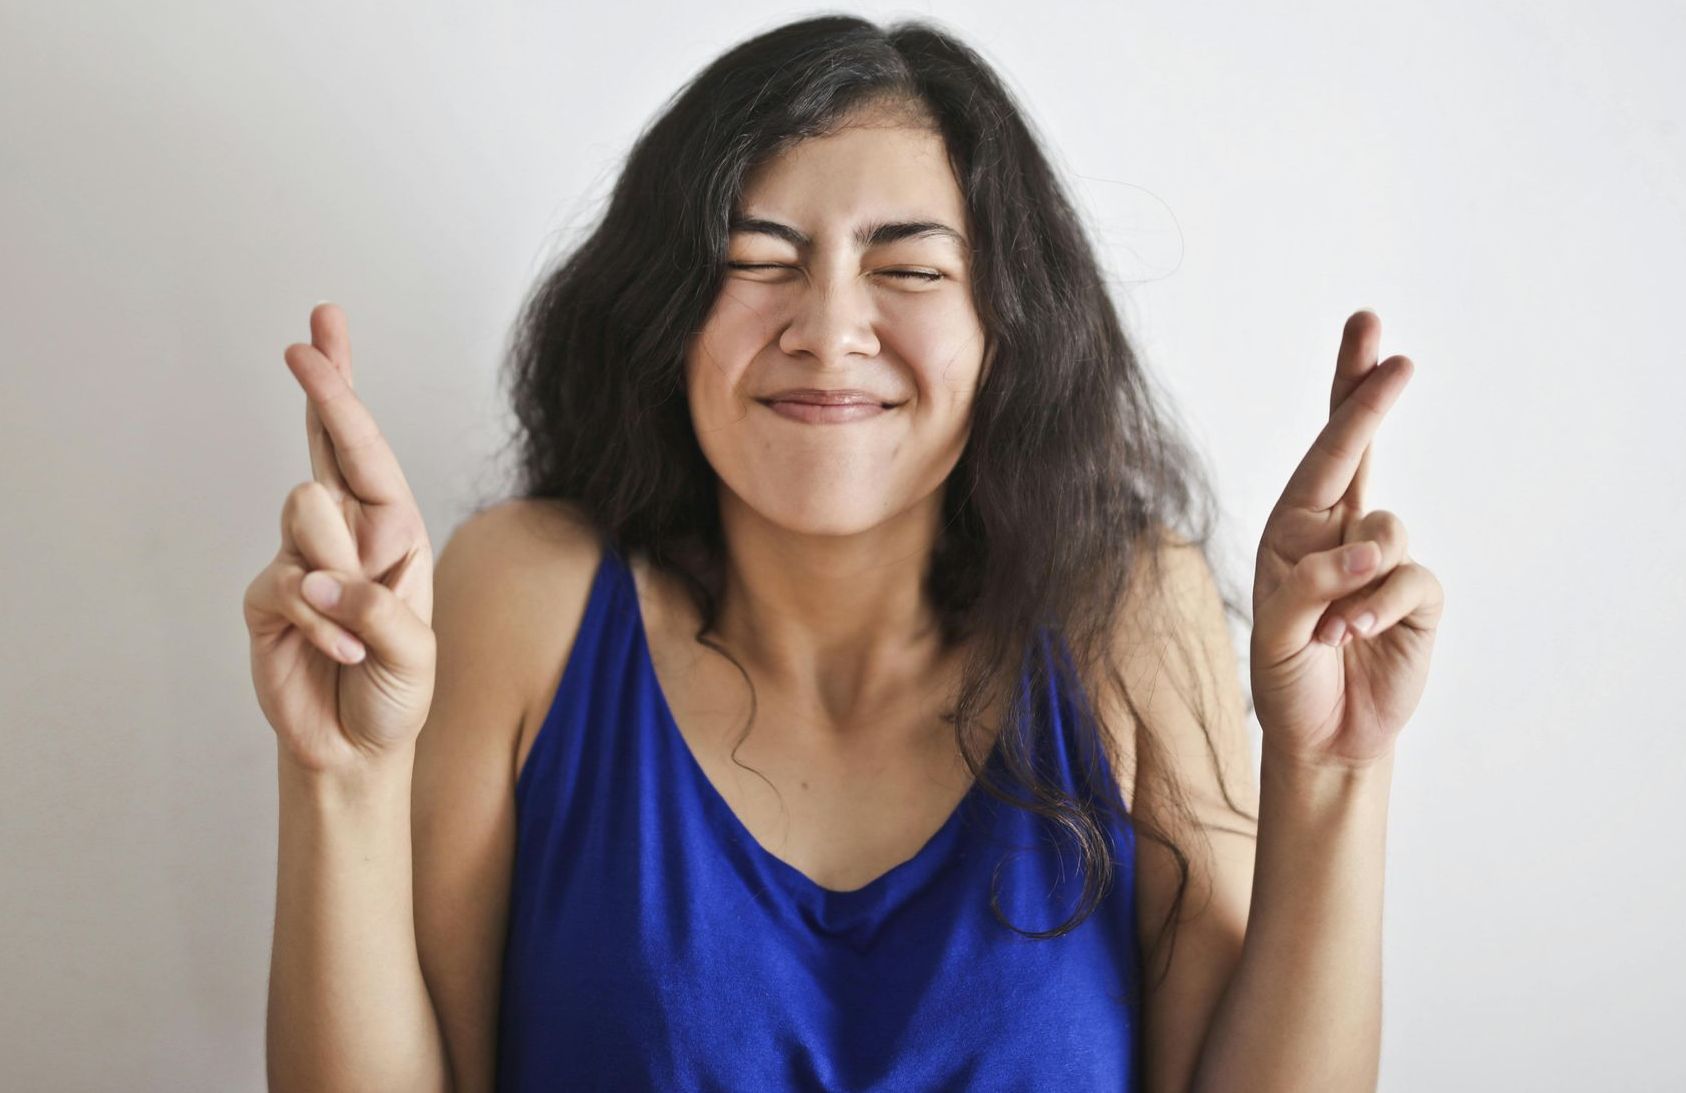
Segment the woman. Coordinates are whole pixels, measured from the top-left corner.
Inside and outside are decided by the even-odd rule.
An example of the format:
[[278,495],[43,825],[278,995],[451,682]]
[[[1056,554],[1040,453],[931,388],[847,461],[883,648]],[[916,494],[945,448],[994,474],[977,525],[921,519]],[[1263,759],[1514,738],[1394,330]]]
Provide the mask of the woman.
[[[1346,326],[1328,427],[1297,473],[1260,546],[1251,668],[1266,752],[1255,790],[1225,610],[1193,519],[1204,479],[1152,399],[1077,218],[1012,97],[974,52],[930,26],[827,17],[785,25],[731,49],[688,84],[633,147],[601,224],[528,301],[511,361],[522,488],[457,528],[433,573],[427,533],[395,459],[354,394],[344,313],[322,304],[286,360],[305,389],[314,478],[288,495],[281,553],[247,593],[257,694],[280,738],[281,840],[268,1054],[273,1088],[1335,1089],[1375,1081],[1381,840],[1392,739],[1415,705],[1440,600],[1431,575],[1407,560],[1398,519],[1360,509],[1367,440],[1410,374],[1404,357],[1375,366],[1375,316],[1361,311]],[[1371,613],[1363,637],[1318,641],[1318,626]]]

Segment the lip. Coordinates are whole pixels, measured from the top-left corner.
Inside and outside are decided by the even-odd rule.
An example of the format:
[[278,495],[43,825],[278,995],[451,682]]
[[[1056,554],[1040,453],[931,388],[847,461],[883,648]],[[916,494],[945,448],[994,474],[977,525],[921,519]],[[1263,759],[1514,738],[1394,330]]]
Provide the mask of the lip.
[[766,403],[791,402],[825,406],[829,405],[868,404],[884,407],[899,405],[863,389],[831,389],[793,388],[775,392],[758,400]]
[[843,423],[863,420],[887,414],[900,404],[885,405],[873,400],[824,403],[792,400],[757,400],[776,414],[795,421],[812,424]]

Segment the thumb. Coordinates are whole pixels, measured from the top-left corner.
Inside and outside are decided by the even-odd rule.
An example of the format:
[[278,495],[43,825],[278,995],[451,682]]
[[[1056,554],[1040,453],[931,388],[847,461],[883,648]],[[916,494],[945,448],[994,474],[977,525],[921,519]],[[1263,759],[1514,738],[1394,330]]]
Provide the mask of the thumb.
[[362,641],[370,655],[400,674],[420,673],[429,667],[434,651],[434,636],[431,630],[394,591],[377,581],[341,571],[324,569],[309,572],[302,581],[301,592],[307,602]]
[[1262,605],[1255,626],[1259,654],[1269,663],[1277,663],[1302,650],[1315,639],[1315,629],[1332,603],[1361,589],[1373,579],[1382,555],[1380,543],[1366,538],[1302,557],[1266,605]]

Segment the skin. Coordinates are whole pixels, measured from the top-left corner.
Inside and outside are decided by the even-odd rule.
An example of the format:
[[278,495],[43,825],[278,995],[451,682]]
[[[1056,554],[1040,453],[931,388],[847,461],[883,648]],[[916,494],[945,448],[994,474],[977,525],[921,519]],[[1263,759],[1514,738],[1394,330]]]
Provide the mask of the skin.
[[[794,228],[809,240],[805,245],[758,230],[734,230],[727,261],[776,267],[730,270],[708,318],[686,348],[685,390],[700,446],[720,478],[719,503],[730,565],[719,635],[757,682],[804,713],[763,730],[791,734],[793,747],[892,749],[909,741],[873,737],[938,729],[881,715],[946,662],[921,585],[939,527],[943,485],[967,442],[971,407],[985,364],[985,333],[971,298],[965,205],[939,133],[885,115],[867,115],[832,135],[803,141],[749,177],[737,214]],[[783,418],[755,399],[788,387],[862,388],[903,404],[869,421],[808,425]],[[956,232],[863,246],[856,230],[885,221],[937,221]],[[913,270],[940,275],[935,281],[906,275]]]

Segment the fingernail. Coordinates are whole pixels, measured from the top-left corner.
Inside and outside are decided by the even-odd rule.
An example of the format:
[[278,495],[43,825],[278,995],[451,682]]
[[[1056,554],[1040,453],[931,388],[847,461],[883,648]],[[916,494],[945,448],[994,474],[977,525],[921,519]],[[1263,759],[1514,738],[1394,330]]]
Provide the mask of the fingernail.
[[1368,634],[1375,621],[1375,614],[1371,611],[1366,611],[1352,620],[1352,626],[1359,634]]
[[321,571],[314,571],[306,575],[302,583],[302,592],[306,601],[318,608],[330,608],[337,604],[341,594],[341,585],[326,573]]
[[1339,616],[1333,616],[1325,624],[1320,635],[1320,640],[1331,646],[1338,646],[1347,626],[1344,619]]
[[365,654],[365,648],[360,642],[348,636],[342,636],[338,642],[338,647],[343,659],[353,663],[361,662]]
[[1344,558],[1344,563],[1347,570],[1354,573],[1363,572],[1376,563],[1376,552],[1371,550],[1372,543],[1364,542],[1355,545],[1349,549]]

